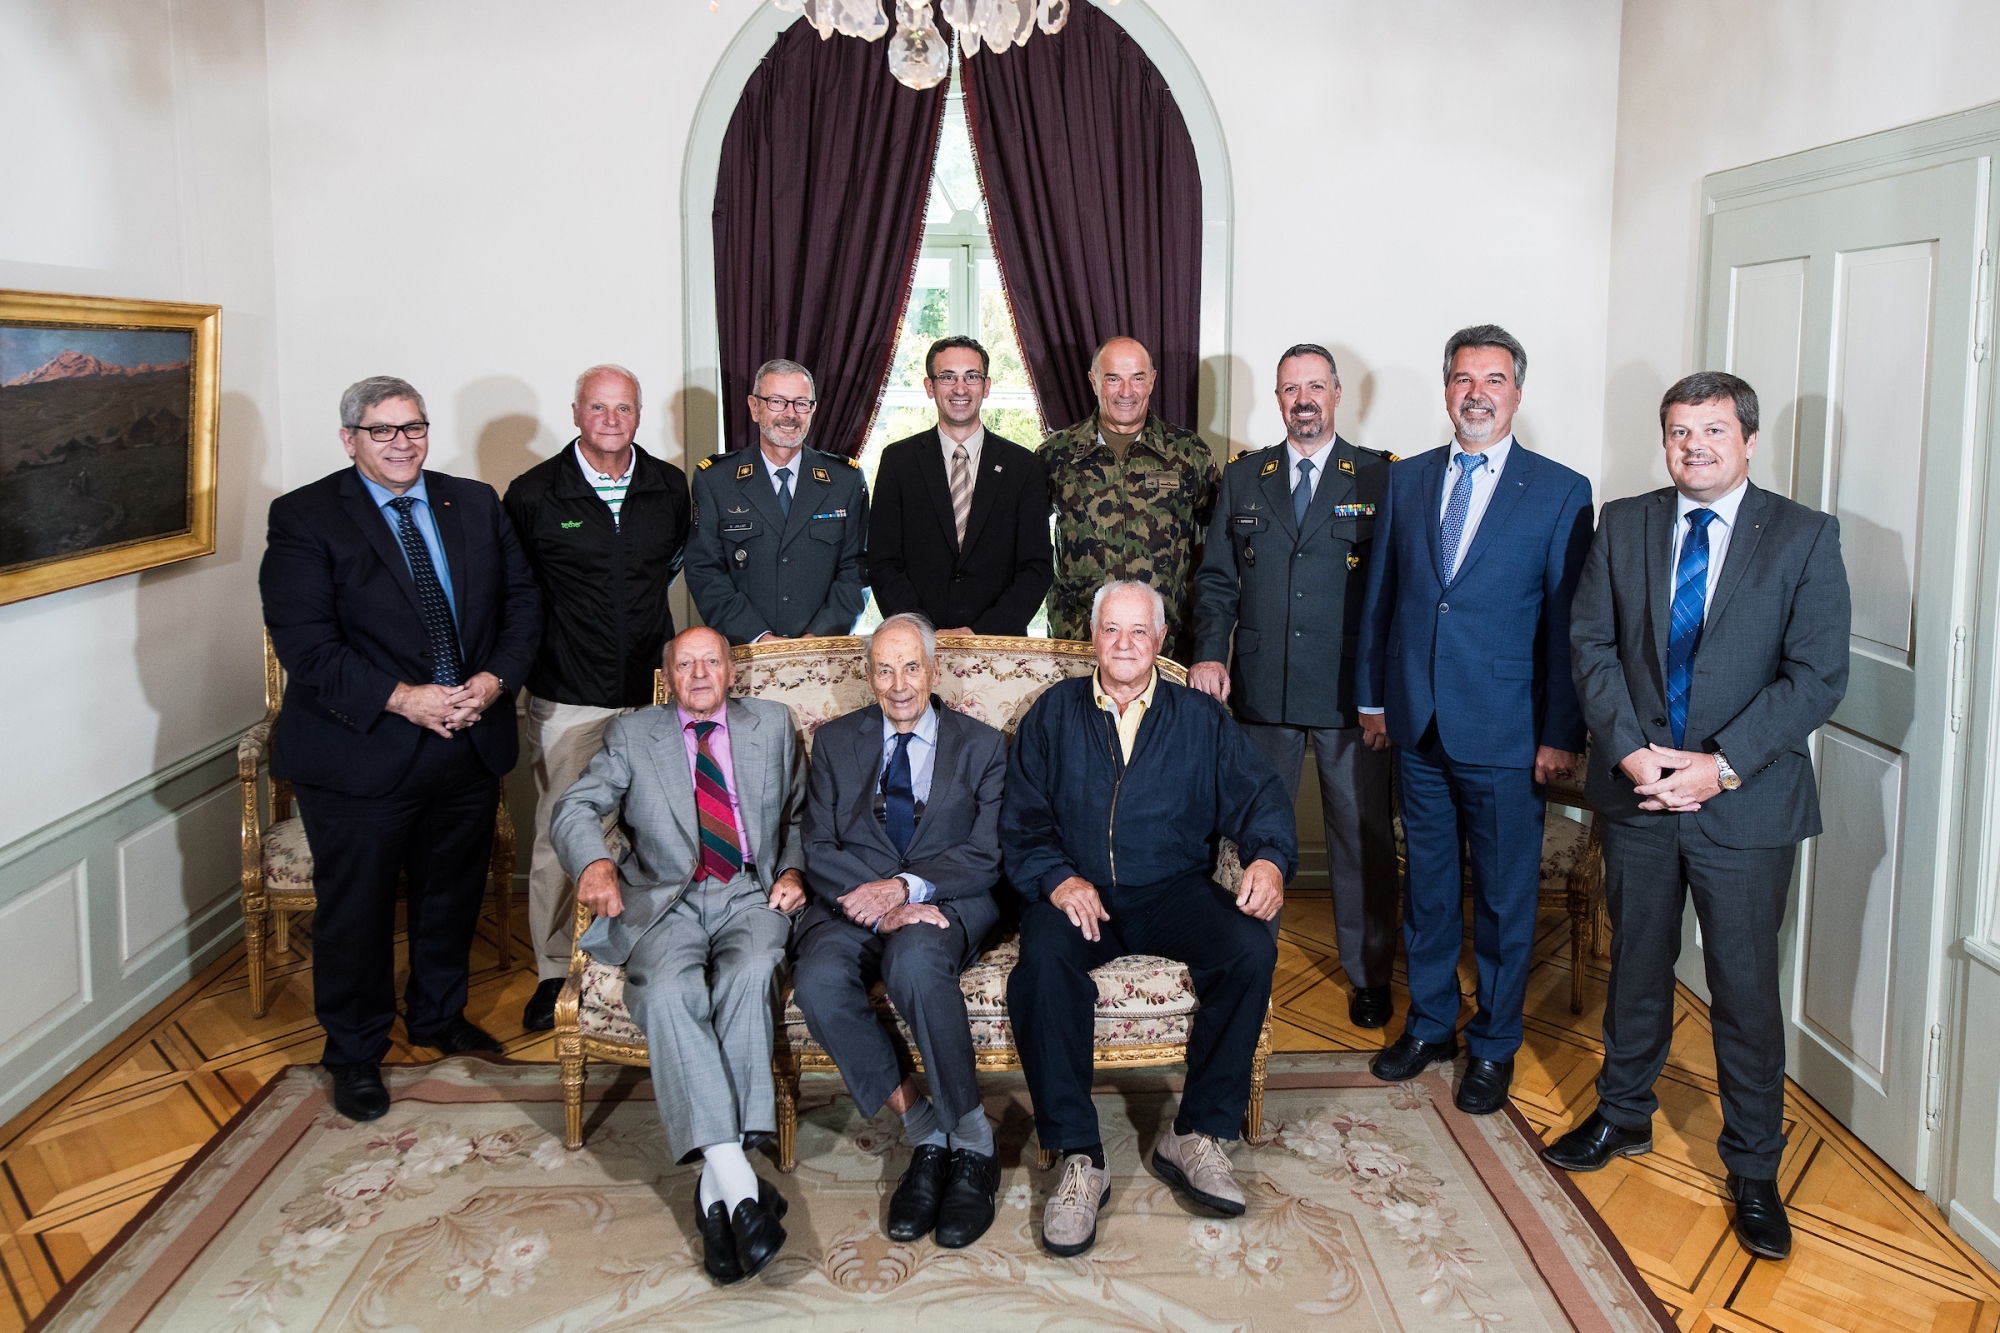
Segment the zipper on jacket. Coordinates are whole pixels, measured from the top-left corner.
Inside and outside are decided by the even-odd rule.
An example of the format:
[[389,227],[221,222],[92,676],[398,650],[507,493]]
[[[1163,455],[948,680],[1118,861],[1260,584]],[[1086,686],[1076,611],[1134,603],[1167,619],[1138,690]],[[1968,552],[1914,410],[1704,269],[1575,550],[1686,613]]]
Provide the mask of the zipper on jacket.
[[1117,728],[1117,720],[1106,711],[1107,724],[1115,770],[1114,786],[1110,805],[1107,832],[1107,850],[1113,886],[1118,882],[1115,857],[1115,833],[1116,811],[1124,773],[1126,769]]

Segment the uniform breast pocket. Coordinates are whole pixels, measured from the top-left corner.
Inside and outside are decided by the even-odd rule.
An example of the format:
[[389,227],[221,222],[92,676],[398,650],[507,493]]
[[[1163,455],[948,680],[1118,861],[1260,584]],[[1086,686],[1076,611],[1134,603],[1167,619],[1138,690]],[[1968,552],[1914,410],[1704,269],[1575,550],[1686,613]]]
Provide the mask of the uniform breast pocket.
[[809,535],[816,540],[831,544],[840,542],[844,534],[845,521],[837,519],[811,521],[808,529]]

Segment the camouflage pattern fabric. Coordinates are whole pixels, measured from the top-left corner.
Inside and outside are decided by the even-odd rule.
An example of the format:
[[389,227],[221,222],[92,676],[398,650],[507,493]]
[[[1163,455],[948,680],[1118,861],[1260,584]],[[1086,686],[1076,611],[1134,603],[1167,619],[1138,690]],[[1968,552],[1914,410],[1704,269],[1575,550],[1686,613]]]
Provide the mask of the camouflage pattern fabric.
[[1207,445],[1197,436],[1152,414],[1121,465],[1100,435],[1095,412],[1090,418],[1050,435],[1040,447],[1055,515],[1055,577],[1048,604],[1050,636],[1056,638],[1088,640],[1091,601],[1098,588],[1111,578],[1144,582],[1158,590],[1166,603],[1167,631],[1162,654],[1184,663],[1189,660],[1193,569],[1219,490],[1220,470]]

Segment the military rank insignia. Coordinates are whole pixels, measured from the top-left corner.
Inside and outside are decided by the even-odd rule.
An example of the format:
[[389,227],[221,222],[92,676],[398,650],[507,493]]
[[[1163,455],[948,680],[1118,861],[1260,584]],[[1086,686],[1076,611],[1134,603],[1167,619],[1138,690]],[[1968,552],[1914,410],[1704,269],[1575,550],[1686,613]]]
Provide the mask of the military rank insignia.
[[755,465],[752,463],[744,463],[738,467],[735,476],[738,481],[743,480],[752,476],[755,471]]
[[1278,459],[1274,458],[1265,463],[1260,472],[1259,476],[1266,476],[1271,475],[1279,471],[1280,465]]
[[820,467],[815,467],[811,469],[813,478],[822,483],[830,483],[830,474],[827,469]]
[[1392,452],[1385,455],[1389,462],[1393,463],[1402,461],[1401,457]]
[[1361,562],[1361,557],[1357,554],[1350,552],[1346,558],[1348,566],[1351,570],[1360,568]]
[[1338,459],[1338,468],[1343,473],[1351,475],[1355,474],[1356,470],[1353,461],[1346,459]]
[[1342,504],[1335,506],[1334,515],[1338,518],[1351,518],[1372,517],[1375,513],[1375,504],[1358,504]]
[[697,470],[704,470],[712,466],[715,461],[713,455],[700,460],[697,465]]
[[849,457],[844,460],[850,468],[859,469],[861,465],[856,458]]

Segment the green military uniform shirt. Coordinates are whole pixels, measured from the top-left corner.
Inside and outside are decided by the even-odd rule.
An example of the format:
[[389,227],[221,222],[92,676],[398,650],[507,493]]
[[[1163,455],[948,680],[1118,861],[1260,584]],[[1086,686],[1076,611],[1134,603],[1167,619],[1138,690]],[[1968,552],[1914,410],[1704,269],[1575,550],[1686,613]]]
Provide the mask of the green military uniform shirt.
[[1151,414],[1121,464],[1102,438],[1094,415],[1047,438],[1040,447],[1055,515],[1055,577],[1048,604],[1049,631],[1052,638],[1088,640],[1091,603],[1098,588],[1113,578],[1150,584],[1166,603],[1167,625],[1162,654],[1185,663],[1188,659],[1192,576],[1196,551],[1208,525],[1220,483],[1220,470],[1207,445],[1196,435]]

